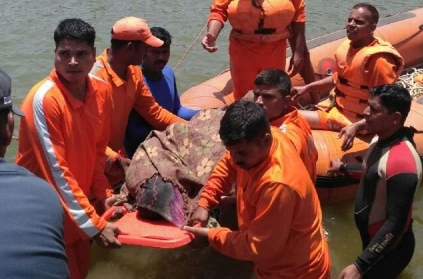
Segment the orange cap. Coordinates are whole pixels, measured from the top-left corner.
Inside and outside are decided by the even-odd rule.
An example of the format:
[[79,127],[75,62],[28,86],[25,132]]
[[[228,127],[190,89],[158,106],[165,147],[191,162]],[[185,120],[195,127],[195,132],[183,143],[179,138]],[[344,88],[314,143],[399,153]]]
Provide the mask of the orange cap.
[[146,20],[134,17],[127,17],[117,21],[113,26],[111,31],[112,39],[122,40],[129,41],[142,41],[147,44],[154,47],[159,47],[163,45],[163,41],[152,35],[152,34]]

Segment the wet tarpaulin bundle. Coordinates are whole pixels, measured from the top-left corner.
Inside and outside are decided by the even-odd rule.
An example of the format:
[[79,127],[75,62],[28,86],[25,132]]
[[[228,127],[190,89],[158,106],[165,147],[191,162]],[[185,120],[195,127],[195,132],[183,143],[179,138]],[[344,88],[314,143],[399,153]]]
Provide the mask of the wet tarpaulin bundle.
[[164,131],[153,131],[149,136],[138,148],[134,155],[126,176],[126,184],[122,191],[128,191],[136,201],[138,212],[148,218],[155,219],[157,214],[179,227],[184,224],[196,206],[198,195],[217,163],[223,155],[225,150],[218,133],[224,111],[211,109],[201,111],[194,116],[187,124],[177,123],[171,125]]
[[136,199],[136,207],[140,216],[141,217],[148,220],[159,220],[164,219],[174,224],[178,227],[182,227],[185,222],[184,207],[185,209],[184,200],[180,190],[170,181],[165,181],[159,174],[155,174],[141,185],[138,191]]

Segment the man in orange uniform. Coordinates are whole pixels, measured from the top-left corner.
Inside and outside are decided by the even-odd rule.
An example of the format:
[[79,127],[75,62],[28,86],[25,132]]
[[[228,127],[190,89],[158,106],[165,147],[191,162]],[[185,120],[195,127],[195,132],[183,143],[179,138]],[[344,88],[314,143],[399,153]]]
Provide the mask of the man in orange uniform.
[[[305,38],[305,5],[304,0],[276,0],[262,1],[252,0],[248,1],[238,0],[214,0],[211,6],[211,10],[208,20],[208,31],[202,42],[203,47],[210,52],[214,52],[218,49],[215,42],[224,24],[228,19],[232,27],[229,39],[229,47],[230,65],[233,84],[234,97],[236,100],[241,98],[252,88],[255,76],[263,69],[274,68],[285,70],[287,38],[290,38],[290,44],[293,53],[289,67],[292,71],[290,76],[300,72],[307,84],[314,81],[314,72],[310,61]],[[318,102],[319,97],[316,92],[312,96],[314,104]]]
[[104,174],[106,157],[104,153],[109,139],[109,124],[111,100],[109,86],[103,81],[88,75],[95,61],[95,30],[87,23],[79,19],[64,19],[57,27],[54,33],[55,47],[55,61],[54,68],[49,76],[34,86],[23,101],[22,108],[26,116],[20,121],[18,154],[16,162],[51,184],[58,193],[66,213],[64,224],[64,237],[71,279],[84,279],[88,272],[89,261],[90,239],[94,237],[101,246],[116,247],[121,245],[115,236],[120,233],[117,227],[107,222],[98,215],[87,197],[93,195],[105,207],[110,206],[115,198]]
[[313,182],[316,180],[316,164],[318,156],[317,150],[315,146],[310,127],[305,118],[298,114],[298,110],[294,106],[290,106],[291,102],[290,89],[291,91],[291,82],[289,76],[283,71],[276,69],[268,69],[260,72],[256,77],[254,83],[254,101],[264,108],[271,126],[279,128],[282,132],[286,134],[295,147],[301,158]]
[[403,68],[404,63],[402,58],[395,48],[387,42],[374,36],[379,16],[377,9],[368,3],[359,3],[353,7],[349,15],[346,29],[348,40],[342,43],[336,52],[335,57],[337,65],[337,70],[333,75],[323,79],[301,87],[294,87],[291,92],[294,98],[310,91],[328,91],[334,89],[333,103],[327,109],[318,111],[300,111],[308,120],[312,129],[321,129],[338,131],[342,128],[358,121],[354,128],[362,129],[365,123],[363,113],[370,95],[370,89],[377,85],[392,84],[397,80]]
[[222,119],[219,135],[228,150],[215,168],[203,190],[191,220],[192,225],[198,222],[204,226],[208,219],[210,209],[219,204],[221,196],[229,191],[236,182],[237,210],[239,231],[232,231],[227,228],[199,228],[186,226],[185,229],[195,234],[196,238],[206,238],[211,246],[225,255],[241,260],[254,261],[258,278],[280,278],[317,279],[330,277],[330,261],[328,248],[322,229],[322,215],[318,198],[312,182],[308,175],[304,175],[307,171],[289,139],[275,127],[270,127],[264,109],[252,102],[240,100],[229,106]]
[[108,159],[106,175],[113,186],[124,182],[124,173],[127,167],[130,163],[130,159],[125,158],[123,148],[124,137],[129,115],[132,109],[136,110],[138,114],[142,117],[156,130],[163,130],[169,125],[176,122],[186,123],[187,122],[163,108],[157,103],[143,80],[142,72],[139,67],[147,50],[147,46],[160,47],[163,43],[163,41],[153,36],[145,20],[133,17],[126,17],[116,22],[112,28],[111,35],[111,47],[104,50],[102,54],[98,56],[91,73],[92,74],[106,81],[112,87],[112,101],[113,103],[111,123],[110,138],[106,152]]

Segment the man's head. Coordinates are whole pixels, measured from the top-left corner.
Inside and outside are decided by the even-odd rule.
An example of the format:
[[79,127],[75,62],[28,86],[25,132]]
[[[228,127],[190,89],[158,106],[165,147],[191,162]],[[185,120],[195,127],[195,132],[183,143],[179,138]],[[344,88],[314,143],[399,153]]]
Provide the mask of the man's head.
[[279,117],[285,113],[289,107],[291,103],[290,91],[291,89],[291,82],[289,77],[284,71],[277,69],[267,69],[260,72],[256,77],[254,81],[254,102],[263,107],[266,113],[268,119],[271,121]]
[[374,87],[371,92],[371,96],[368,102],[368,106],[364,112],[366,121],[366,128],[369,132],[378,134],[380,138],[384,138],[392,134],[403,126],[411,107],[411,97],[407,89],[401,86],[393,84],[388,85],[383,85]]
[[152,27],[151,30],[152,35],[163,41],[163,45],[159,47],[155,47],[149,46],[147,49],[146,54],[144,58],[142,63],[142,67],[148,71],[154,73],[160,73],[169,61],[170,53],[170,47],[172,40],[170,33],[166,29],[159,27]]
[[272,137],[269,123],[263,108],[253,102],[241,100],[239,100],[229,106],[226,111],[222,119],[219,134],[222,141],[231,155],[235,163],[240,167],[248,170],[264,161],[268,156],[270,148],[272,144]]
[[354,6],[350,12],[346,26],[347,36],[351,41],[354,47],[361,47],[366,45],[374,39],[373,33],[376,28],[379,18],[379,14],[376,8],[370,4],[366,3],[359,3]]
[[7,147],[10,143],[12,138],[14,127],[14,114],[20,116],[24,116],[23,112],[17,107],[13,105],[11,95],[11,80],[9,76],[4,72],[0,69],[0,157],[4,157],[5,152]]
[[96,33],[94,29],[91,25],[80,19],[76,18],[70,18],[61,21],[54,32],[55,50],[55,68],[60,77],[64,79],[65,82],[74,83],[84,82],[95,61],[96,50],[94,46]]
[[145,55],[148,46],[159,47],[163,45],[163,41],[153,36],[146,20],[134,17],[127,17],[117,21],[113,26],[111,30],[111,47],[112,51],[121,53],[123,58],[124,56],[128,65],[140,65]]

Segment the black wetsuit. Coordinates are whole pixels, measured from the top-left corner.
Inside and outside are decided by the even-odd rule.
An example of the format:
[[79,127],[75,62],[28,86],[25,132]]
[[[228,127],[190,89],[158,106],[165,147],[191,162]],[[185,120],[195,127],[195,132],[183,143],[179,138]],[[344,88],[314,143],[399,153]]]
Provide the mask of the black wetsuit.
[[[363,245],[363,251],[354,263],[363,274],[363,278],[379,278],[384,279],[395,278],[408,264],[413,256],[415,244],[413,231],[411,225],[412,221],[411,217],[412,205],[415,194],[421,180],[422,170],[421,161],[412,141],[412,134],[409,129],[403,128],[388,138],[376,142],[370,146],[362,166],[362,175],[360,185],[355,204],[355,222],[360,233]],[[347,172],[357,170],[357,165],[349,164],[342,167]]]

